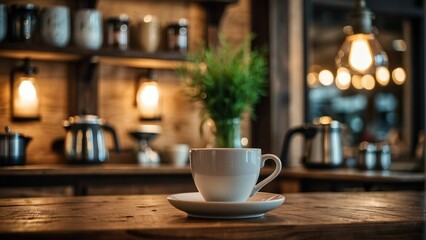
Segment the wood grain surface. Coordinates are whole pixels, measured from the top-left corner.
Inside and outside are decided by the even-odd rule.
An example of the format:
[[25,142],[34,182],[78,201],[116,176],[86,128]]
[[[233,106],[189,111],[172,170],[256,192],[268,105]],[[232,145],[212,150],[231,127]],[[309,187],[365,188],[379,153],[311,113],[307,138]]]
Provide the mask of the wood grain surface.
[[30,237],[34,239],[70,239],[78,237],[78,239],[166,239],[422,239],[425,221],[424,192],[376,192],[374,193],[314,193],[286,194],[286,203],[259,218],[240,220],[206,220],[187,217],[186,213],[176,209],[167,202],[166,195],[110,196],[70,197],[16,199],[0,199],[0,239],[17,239]]

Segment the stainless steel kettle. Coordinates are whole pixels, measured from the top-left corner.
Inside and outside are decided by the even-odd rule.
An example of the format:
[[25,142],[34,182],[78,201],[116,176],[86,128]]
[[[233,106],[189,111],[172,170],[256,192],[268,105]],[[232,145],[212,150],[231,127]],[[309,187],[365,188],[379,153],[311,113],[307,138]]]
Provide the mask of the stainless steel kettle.
[[4,134],[0,134],[0,166],[23,165],[26,161],[26,148],[31,140],[32,138],[23,135],[19,133],[14,133],[10,131],[10,127],[6,125]]
[[299,132],[304,138],[304,143],[302,159],[303,165],[308,168],[334,168],[342,166],[343,162],[343,148],[341,138],[342,123],[333,120],[329,117],[321,117],[321,118],[314,120],[313,123],[307,124],[303,126],[295,127],[288,130],[284,139],[281,157],[285,165],[287,164],[288,150],[292,137]]
[[115,130],[110,126],[106,124],[104,120],[94,115],[82,115],[71,117],[62,124],[67,131],[65,141],[65,153],[67,161],[71,163],[104,163],[108,158],[108,150],[106,146],[106,142],[104,136],[104,130],[109,132],[112,134],[116,151],[119,152],[120,149],[117,136]]

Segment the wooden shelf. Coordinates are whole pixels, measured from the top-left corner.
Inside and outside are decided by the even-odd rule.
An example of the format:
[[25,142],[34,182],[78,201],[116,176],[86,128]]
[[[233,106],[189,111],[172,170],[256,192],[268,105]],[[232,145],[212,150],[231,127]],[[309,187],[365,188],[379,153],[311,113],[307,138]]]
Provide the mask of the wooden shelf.
[[152,53],[136,50],[121,50],[113,49],[87,50],[78,48],[73,46],[61,48],[37,44],[13,43],[2,43],[0,46],[0,57],[5,58],[21,59],[27,57],[38,60],[51,61],[79,61],[85,58],[92,57],[98,57],[99,62],[103,64],[125,66],[143,68],[173,69],[181,65],[186,59],[184,54],[177,52],[158,52]]

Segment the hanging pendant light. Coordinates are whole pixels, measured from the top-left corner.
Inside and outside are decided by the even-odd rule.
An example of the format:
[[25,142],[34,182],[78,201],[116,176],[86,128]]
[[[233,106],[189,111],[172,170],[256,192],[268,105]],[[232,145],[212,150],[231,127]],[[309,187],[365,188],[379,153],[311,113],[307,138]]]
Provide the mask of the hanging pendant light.
[[374,75],[378,67],[386,67],[388,63],[388,58],[386,53],[382,49],[380,44],[372,31],[372,21],[374,15],[366,6],[365,0],[357,0],[355,7],[349,15],[352,28],[352,34],[348,35],[345,41],[342,45],[335,59],[337,68],[341,68],[342,67],[348,69],[352,75],[357,74],[361,75],[372,74]]

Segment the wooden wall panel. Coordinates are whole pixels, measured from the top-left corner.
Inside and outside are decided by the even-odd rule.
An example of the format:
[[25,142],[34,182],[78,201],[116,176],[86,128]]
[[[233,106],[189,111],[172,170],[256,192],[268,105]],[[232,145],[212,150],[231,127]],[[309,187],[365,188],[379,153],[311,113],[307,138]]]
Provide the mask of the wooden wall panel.
[[[9,70],[19,61],[8,59],[0,59],[0,133],[5,125],[11,125],[14,131],[18,131],[33,137],[33,141],[29,145],[27,153],[29,164],[50,163],[58,163],[63,161],[63,157],[52,151],[52,144],[56,139],[65,137],[65,132],[62,126],[62,121],[68,118],[68,84],[67,78],[73,70],[67,63],[42,61],[33,62],[40,70],[38,79],[41,91],[41,110],[42,118],[40,122],[17,123],[10,123],[10,99]],[[99,115],[105,119],[116,128],[123,149],[132,149],[135,142],[128,136],[128,131],[131,127],[141,123],[134,103],[136,75],[140,73],[141,69],[117,66],[101,65],[99,71]],[[179,78],[173,70],[156,70],[163,97],[163,118],[160,124],[164,130],[161,135],[153,141],[153,146],[160,150],[167,145],[175,143],[186,143],[193,147],[200,147],[205,146],[206,142],[199,134],[199,105],[189,102],[180,92]],[[98,7],[102,12],[104,18],[125,13],[131,17],[131,24],[135,24],[137,18],[146,14],[158,15],[164,24],[177,20],[182,17],[189,18],[190,38],[190,49],[194,49],[205,36],[205,12],[198,4],[180,3],[173,1],[158,1],[126,0],[119,1],[107,0],[99,0]],[[240,0],[239,3],[228,6],[221,22],[220,28],[234,43],[242,40],[248,33],[250,29],[249,16],[249,0]],[[42,6],[66,4],[74,9],[74,1],[36,0],[36,4]],[[247,116],[243,122],[242,136],[249,136],[250,123]],[[105,136],[108,140],[108,146],[112,146],[111,136]],[[22,0],[12,2],[27,2]],[[11,4],[12,0],[6,3]]]
[[33,138],[29,144],[27,150],[28,163],[40,163],[38,162],[52,163],[59,162],[58,157],[51,149],[51,145],[55,139],[62,137],[65,132],[62,126],[62,122],[67,116],[67,86],[65,81],[67,74],[67,66],[63,63],[36,61],[32,61],[31,64],[38,67],[39,71],[37,78],[40,90],[41,114],[41,120],[36,122],[11,122],[10,111],[10,96],[9,71],[15,64],[20,65],[22,61],[10,60],[1,60],[0,77],[0,88],[2,93],[0,97],[1,110],[0,115],[0,122],[1,132],[4,133],[4,125],[10,125],[13,132],[20,132]]

